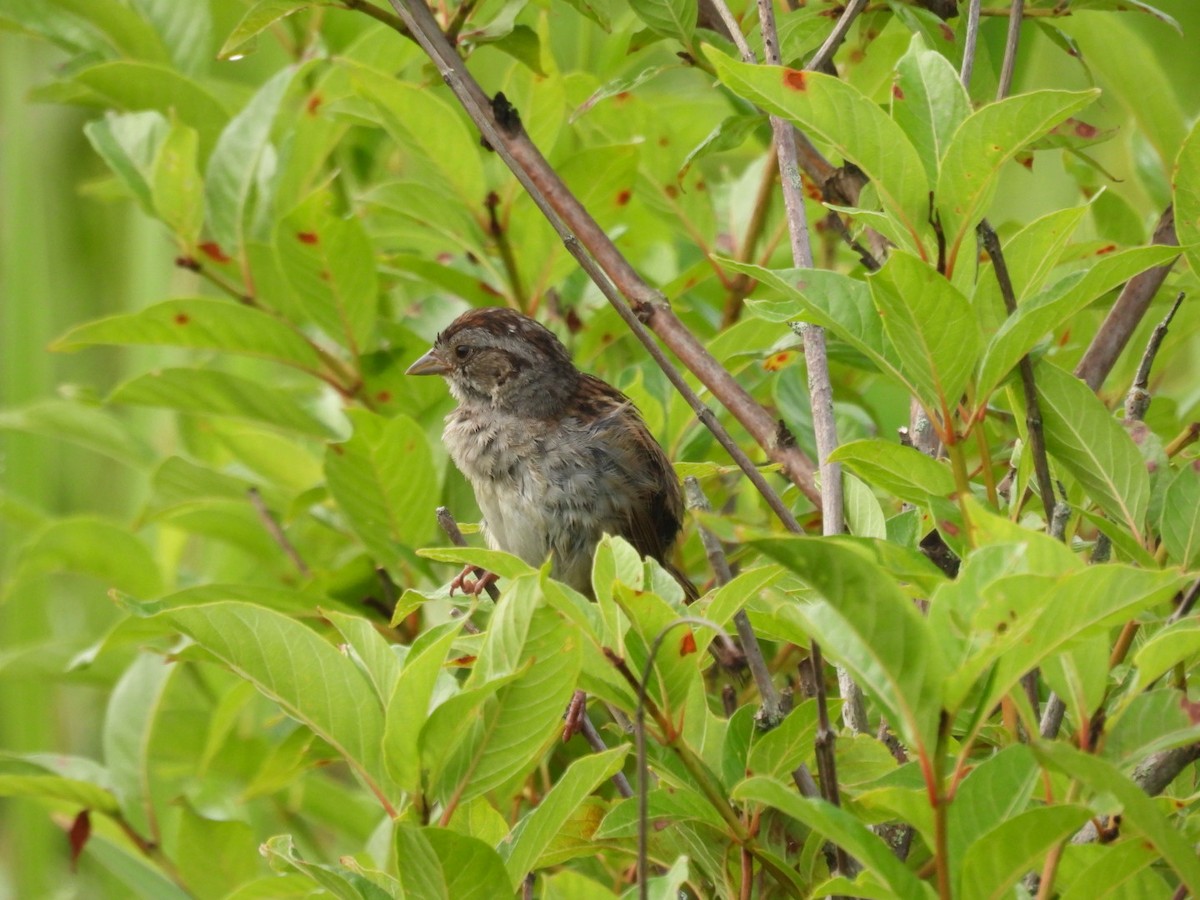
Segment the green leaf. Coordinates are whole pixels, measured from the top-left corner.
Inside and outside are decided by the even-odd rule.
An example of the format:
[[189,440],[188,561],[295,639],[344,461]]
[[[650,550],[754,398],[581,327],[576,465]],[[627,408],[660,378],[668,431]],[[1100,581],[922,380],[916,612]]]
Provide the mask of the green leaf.
[[536,606],[541,598],[536,578],[531,576],[512,581],[498,603],[467,688],[487,691],[498,681],[502,686],[469,709],[459,709],[453,700],[439,707],[430,718],[420,737],[421,758],[429,773],[430,795],[442,801],[457,795],[461,802],[486,793],[528,772],[555,739],[581,667],[581,645],[579,637],[556,612]]
[[83,403],[54,399],[46,399],[24,407],[0,410],[0,430],[13,430],[50,437],[86,448],[135,469],[146,468],[154,458],[151,449],[109,410]]
[[630,6],[636,15],[651,29],[662,36],[679,40],[686,47],[690,49],[697,21],[697,5],[689,0],[630,0]]
[[120,114],[110,113],[104,118],[84,125],[85,134],[96,151],[146,212],[153,214],[155,205],[151,184],[154,161],[159,150],[172,128],[162,114],[154,111]]
[[172,0],[133,0],[131,6],[154,27],[174,64],[183,71],[192,75],[204,70],[212,58],[211,34],[213,13],[207,4],[180,4]]
[[920,33],[914,33],[907,52],[896,65],[896,80],[892,90],[891,116],[908,136],[920,157],[930,184],[936,183],[940,161],[944,155],[954,133],[971,112],[970,99],[951,63],[944,55],[928,48]]
[[262,32],[281,19],[307,7],[317,5],[317,0],[259,0],[253,6],[246,10],[241,19],[227,38],[218,52],[217,57],[223,60],[240,57],[253,49],[252,41]]
[[1094,755],[1082,752],[1061,742],[1035,744],[1032,749],[1038,757],[1068,777],[1083,784],[1093,794],[1116,799],[1120,803],[1123,822],[1140,832],[1159,852],[1193,894],[1200,894],[1200,863],[1186,837],[1160,811],[1154,800],[1149,797],[1133,782],[1124,776],[1110,763]]
[[88,67],[74,76],[76,82],[101,95],[115,107],[129,111],[156,110],[164,115],[175,114],[179,120],[195,129],[199,138],[199,159],[207,159],[229,116],[220,99],[206,88],[169,66],[129,61],[114,61]]
[[870,180],[886,213],[898,224],[906,239],[906,249],[922,253],[922,236],[928,231],[929,197],[930,185],[919,154],[900,126],[857,88],[840,79],[819,73],[735,62],[711,47],[703,48],[724,85],[769,112],[795,122],[803,130],[831,145],[837,154],[857,165]]
[[844,274],[820,269],[794,269],[772,270],[723,258],[717,258],[722,267],[746,274],[784,295],[784,301],[749,301],[750,311],[759,318],[781,323],[800,319],[828,329],[865,355],[883,371],[892,373],[897,379],[904,381],[897,354],[884,330],[883,323],[871,299],[870,290],[866,282],[854,279]]
[[843,477],[845,494],[844,505],[847,526],[851,534],[860,537],[887,539],[886,522],[882,508],[870,488],[860,479],[849,473],[845,473]]
[[[977,617],[974,630],[982,636],[991,636],[992,648],[984,651],[997,661],[987,687],[988,702],[981,702],[980,707],[989,709],[1014,686],[1023,674],[1040,664],[1042,660],[1065,649],[1074,641],[1127,620],[1142,611],[1169,599],[1184,583],[1184,577],[1174,571],[1148,571],[1118,564],[1088,567],[1064,577],[1041,579],[1042,589],[1031,587],[1036,581],[1015,581],[1012,596],[997,595],[996,602],[984,605]],[[1010,607],[1018,610],[1015,620],[1006,612]],[[1001,630],[996,623],[1001,620],[1009,627]]]
[[252,604],[228,601],[178,608],[161,613],[161,618],[186,634],[233,671],[332,746],[381,801],[387,801],[393,788],[384,767],[381,750],[384,727],[384,714],[370,682],[354,662],[308,628],[286,616]]
[[481,160],[477,132],[468,128],[460,108],[426,86],[399,81],[389,73],[355,64],[349,70],[354,88],[377,108],[383,126],[404,151],[406,177],[425,183],[444,196],[448,194],[456,199],[455,208],[476,210],[486,197],[487,185]]
[[1135,837],[1118,843],[1092,847],[1087,851],[1095,855],[1095,860],[1078,875],[1063,885],[1061,900],[1093,900],[1108,896],[1129,897],[1146,896],[1146,891],[1139,892],[1135,886],[1131,893],[1120,893],[1123,889],[1128,890],[1130,880],[1136,882],[1136,876],[1159,859],[1158,853],[1150,846]]
[[1149,475],[1140,453],[1127,433],[1085,384],[1065,371],[1044,362],[1035,368],[1047,450],[1084,488],[1090,497],[1111,517],[1123,523],[1137,539],[1141,541],[1150,497]]
[[112,815],[118,811],[116,799],[107,788],[84,781],[52,775],[28,775],[0,774],[0,797],[28,797],[63,802]]
[[[302,858],[296,850],[292,835],[280,835],[268,839],[262,846],[261,851],[275,871],[286,871],[293,870],[301,873],[325,891],[341,900],[393,900],[393,895],[369,881],[364,877],[344,866],[326,865],[310,862]],[[305,891],[308,896],[312,891]]]
[[1177,664],[1187,660],[1200,651],[1200,619],[1186,618],[1158,632],[1135,652],[1134,665],[1137,671],[1134,690],[1139,691],[1145,690],[1154,682]]
[[[247,221],[251,214],[251,197],[257,185],[261,191],[259,170],[271,149],[269,142],[273,123],[281,102],[299,69],[289,66],[281,69],[264,83],[245,106],[224,128],[208,161],[204,183],[209,232],[229,256],[240,256],[247,239]],[[260,197],[260,203],[266,203],[270,198]],[[275,165],[272,154],[270,165]]]
[[275,360],[314,374],[322,372],[322,361],[314,346],[298,331],[279,318],[251,307],[215,299],[187,298],[166,301],[133,313],[114,316],[77,326],[54,342],[51,349],[65,352],[95,344],[172,346],[222,351]]
[[198,240],[204,221],[203,185],[197,168],[198,138],[195,129],[177,122],[172,122],[169,130],[159,146],[151,175],[153,206],[162,220],[177,236],[182,246],[191,249]]
[[892,253],[883,268],[868,279],[872,297],[909,381],[918,388],[918,395],[929,410],[948,411],[956,406],[976,365],[981,339],[970,303],[951,283],[931,266],[908,253],[897,251]]
[[415,793],[420,789],[421,772],[418,740],[421,730],[428,717],[431,700],[447,654],[460,633],[462,625],[462,621],[446,623],[428,630],[418,637],[409,650],[399,677],[387,701],[384,740],[384,757],[392,776],[406,792]]
[[1183,466],[1168,486],[1163,501],[1161,523],[1161,533],[1163,542],[1171,559],[1186,569],[1193,569],[1200,565],[1200,461],[1192,460]]
[[850,471],[877,488],[906,502],[924,506],[931,497],[944,498],[952,496],[956,490],[952,473],[949,467],[910,447],[879,439],[865,439],[840,445],[829,457],[831,462],[840,462]]
[[448,548],[423,548],[417,551],[419,556],[442,562],[470,565],[492,572],[502,578],[511,579],[533,574],[539,571],[517,557],[503,551],[471,547],[452,547]]
[[971,900],[997,900],[1010,896],[1013,885],[1028,872],[1036,869],[1038,864],[1054,845],[1067,838],[1092,817],[1091,809],[1076,805],[1060,804],[1053,806],[1030,809],[1003,821],[981,837],[967,850],[962,867],[962,896]]
[[65,571],[89,575],[116,589],[141,597],[154,597],[163,590],[163,581],[157,562],[145,543],[126,527],[94,517],[80,516],[56,520],[32,535],[17,553],[15,570],[5,586],[3,597],[8,597],[30,578]]
[[947,834],[952,881],[961,884],[960,874],[969,848],[982,846],[981,837],[999,824],[1010,820],[1024,810],[1041,775],[1035,759],[1026,746],[1015,743],[977,764],[962,782],[948,811]]
[[927,622],[922,618],[888,572],[851,547],[810,537],[753,539],[749,543],[790,569],[821,594],[824,601],[798,603],[783,610],[787,617],[798,621],[809,635],[820,642],[827,657],[849,669],[859,685],[885,710],[889,721],[920,754],[932,753],[936,743],[940,717],[943,661]]
[[1017,364],[1046,334],[1054,331],[1096,299],[1144,270],[1170,262],[1178,253],[1178,248],[1151,246],[1130,250],[1103,258],[1093,263],[1086,271],[1074,273],[1065,277],[1019,306],[1015,314],[1005,319],[991,339],[985,352],[978,379],[978,395],[982,403]]
[[789,713],[779,725],[767,732],[757,735],[750,748],[745,767],[746,773],[787,780],[799,765],[812,757],[817,725],[817,713],[815,698],[801,703]]
[[405,863],[398,868],[405,897],[418,898],[453,898],[457,900],[491,900],[512,895],[512,888],[502,859],[490,846],[475,838],[467,837],[445,829],[398,824],[395,831],[395,850],[397,858]]
[[380,565],[390,565],[396,562],[402,546],[418,546],[433,534],[435,523],[434,512],[440,492],[439,482],[425,430],[410,418],[403,416],[387,419],[365,410],[348,410],[347,415],[353,428],[352,436],[346,442],[330,445],[326,453],[325,468],[329,491],[347,518],[352,528]]
[[104,758],[110,774],[113,790],[119,801],[124,818],[141,833],[145,833],[156,816],[154,786],[155,759],[150,750],[151,737],[158,722],[170,680],[179,668],[174,666],[166,666],[160,655],[145,652],[139,653],[117,681],[108,699],[101,738]]
[[1172,174],[1175,226],[1180,245],[1186,248],[1184,253],[1194,274],[1200,277],[1200,120],[1198,120],[1186,138],[1178,153]]
[[1046,133],[1059,122],[1093,102],[1099,94],[1096,90],[1077,92],[1042,90],[1017,95],[985,106],[968,117],[956,131],[943,157],[935,194],[942,229],[946,237],[948,273],[954,271],[962,245],[982,218],[986,215],[1001,167],[1021,149]]
[[677,173],[677,181],[682,181],[692,165],[698,160],[713,154],[735,149],[741,146],[752,132],[764,123],[764,118],[759,114],[729,116],[720,122],[701,142],[688,152]]
[[107,399],[108,403],[163,407],[185,413],[224,416],[268,424],[283,430],[322,438],[330,436],[331,429],[289,398],[285,393],[261,383],[225,372],[193,369],[164,369],[138,376],[117,387]]
[[897,897],[913,899],[934,897],[933,888],[920,880],[898,860],[884,842],[851,814],[820,799],[800,797],[792,787],[779,780],[765,777],[754,777],[740,783],[733,791],[734,800],[760,803],[776,809],[806,825],[833,843],[845,849]]
[[507,856],[506,863],[513,890],[517,889],[527,873],[535,869],[537,861],[559,831],[582,802],[602,783],[620,771],[631,746],[627,744],[578,759],[572,763],[551,790],[531,812],[514,829],[512,839],[501,846],[501,854]]
[[321,610],[322,615],[334,626],[345,641],[347,649],[355,654],[357,662],[374,689],[381,708],[385,708],[392,696],[401,672],[401,663],[391,644],[383,638],[373,623],[362,617],[329,610]]
[[328,336],[342,344],[356,355],[366,350],[375,329],[378,292],[375,255],[367,234],[356,218],[340,218],[332,212],[328,195],[317,192],[279,222],[274,241],[280,266],[306,313]]

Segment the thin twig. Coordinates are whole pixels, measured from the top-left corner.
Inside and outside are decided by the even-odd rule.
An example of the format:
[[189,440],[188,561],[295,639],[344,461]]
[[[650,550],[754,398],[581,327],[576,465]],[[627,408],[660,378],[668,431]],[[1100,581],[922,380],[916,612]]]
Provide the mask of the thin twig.
[[[746,660],[759,691],[762,703],[756,719],[758,726],[765,730],[775,727],[782,719],[784,714],[782,702],[762,653],[757,637],[744,610],[739,610],[734,616],[734,621]],[[718,586],[731,582],[733,575],[718,537],[702,525],[699,530],[702,542],[713,569]],[[697,479],[690,477],[683,480],[688,508],[706,512],[711,511],[711,506]]]
[[1179,604],[1176,609],[1168,620],[1167,625],[1174,624],[1189,615],[1197,600],[1200,595],[1200,579],[1196,579],[1184,594]]
[[[814,480],[814,465],[800,450],[790,433],[734,379],[677,317],[661,292],[647,284],[552,168],[522,128],[517,114],[501,95],[491,102],[441,33],[427,6],[419,0],[388,0],[435,64],[489,145],[501,156],[585,271],[596,282],[615,309],[660,365],[666,360],[642,325],[650,327],[686,366],[741,423],[793,483],[815,503],[821,502]],[[681,393],[687,386],[680,373],[663,369]],[[688,401],[700,415],[704,405],[693,393]],[[726,450],[733,441],[714,432]],[[710,414],[704,422],[716,421]]]
[[1020,36],[1020,30],[1024,6],[1024,0],[1012,0],[1003,61],[996,99],[1001,100],[1008,96],[1012,82]]
[[287,536],[278,522],[267,506],[257,488],[251,487],[247,492],[248,497],[266,531],[288,557],[300,575],[306,578],[311,575],[311,571]]
[[805,68],[817,71],[823,71],[832,64],[833,57],[845,38],[853,21],[863,10],[867,4],[867,0],[852,0],[846,6],[834,28],[812,58],[806,63]]
[[688,625],[711,628],[717,633],[718,640],[723,640],[731,651],[735,649],[732,642],[720,626],[704,618],[688,616],[677,619],[662,628],[651,643],[646,661],[641,676],[637,681],[637,701],[635,721],[635,731],[638,773],[638,825],[637,876],[640,900],[647,900],[649,895],[648,872],[648,772],[645,735],[645,721],[648,687],[654,661],[667,635],[676,627]]
[[[839,534],[844,530],[841,466],[828,460],[838,444],[824,334],[820,327],[806,325],[801,329],[808,373],[808,382],[821,482],[820,504],[824,535]],[[795,140],[796,129],[780,117],[772,116],[770,120],[777,154],[793,260],[797,267],[812,268],[813,261]],[[835,733],[829,719],[821,650],[817,641],[812,640],[810,649],[817,685],[818,728],[815,743],[816,760],[822,796],[835,807],[840,801],[834,752]],[[781,56],[772,0],[757,0],[764,60],[768,65],[780,65]],[[846,708],[852,710],[849,720],[863,728],[865,713],[861,692],[850,677],[839,672]],[[843,848],[836,847],[836,870],[850,875],[854,865]],[[860,3],[850,3],[836,29],[848,26],[861,7]],[[861,710],[863,722],[857,721]],[[837,46],[828,41],[825,46]]]
[[[579,730],[592,749],[598,753],[603,752],[608,749],[606,744],[586,713],[581,717]],[[618,793],[625,799],[632,797],[634,793],[632,788],[623,772],[616,772],[611,779]]]
[[743,62],[752,63],[757,62],[756,56],[747,41],[736,18],[734,17],[725,0],[713,0],[713,6],[728,29],[732,40],[738,50]]
[[1143,421],[1151,401],[1149,390],[1149,377],[1157,353],[1168,332],[1170,324],[1186,295],[1180,292],[1166,316],[1154,328],[1137,370],[1134,380],[1125,400],[1125,417],[1127,421],[1136,422]]
[[[1054,514],[1055,494],[1048,461],[1038,397],[1032,363],[1028,355],[1020,360],[1019,367],[1026,407],[1026,423],[1035,474],[1042,500],[1046,525],[1050,526]],[[1013,287],[997,234],[985,218],[978,226],[978,232],[985,250],[991,259],[1007,312],[1010,317],[1016,313],[1017,305]]]
[[960,79],[964,88],[969,88],[972,75],[978,40],[981,0],[969,0],[967,26],[965,39],[964,54],[960,72]]
[[[1085,382],[1094,391],[1098,390],[1115,364],[1117,359],[1149,308],[1150,304],[1174,264],[1173,262],[1146,270],[1128,281],[1076,367],[1074,374]],[[1156,226],[1152,243],[1160,245],[1178,245],[1178,240],[1175,229],[1173,205],[1168,205]]]

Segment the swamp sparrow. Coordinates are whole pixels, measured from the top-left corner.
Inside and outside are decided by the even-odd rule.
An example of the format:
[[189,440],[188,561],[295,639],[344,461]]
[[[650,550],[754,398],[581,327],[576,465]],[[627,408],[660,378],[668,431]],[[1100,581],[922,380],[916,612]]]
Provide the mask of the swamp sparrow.
[[[577,370],[559,338],[535,320],[507,308],[479,308],[463,314],[437,336],[434,346],[407,370],[407,375],[444,375],[458,406],[447,418],[442,440],[455,464],[471,484],[483,516],[487,544],[538,566],[550,555],[553,576],[590,596],[592,555],[604,532],[624,537],[643,555],[658,559],[680,582],[691,600],[697,589],[665,559],[681,528],[683,505],[680,486],[669,460],[627,397],[600,379]],[[488,574],[471,583],[469,566],[451,585],[475,594],[495,578]]]

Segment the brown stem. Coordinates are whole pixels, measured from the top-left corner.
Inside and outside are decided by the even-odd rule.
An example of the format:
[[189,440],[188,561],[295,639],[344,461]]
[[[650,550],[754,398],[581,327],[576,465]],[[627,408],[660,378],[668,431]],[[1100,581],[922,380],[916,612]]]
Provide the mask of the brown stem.
[[831,67],[833,56],[844,40],[854,19],[864,10],[867,4],[867,0],[852,0],[846,6],[834,28],[813,57],[806,63],[805,68],[816,71],[824,71]]
[[[1047,529],[1053,518],[1055,499],[1054,486],[1051,478],[1032,363],[1028,355],[1020,360],[1019,367],[1026,407],[1026,422],[1035,473],[1042,499]],[[986,219],[979,222],[978,231],[984,248],[991,259],[1008,315],[1015,315],[1017,308],[1015,294],[997,234]]]
[[258,489],[252,487],[247,492],[249,499],[265,529],[271,537],[289,558],[301,576],[306,578],[310,576],[311,572],[307,565],[285,533],[275,517],[267,507]]
[[1129,421],[1142,421],[1151,401],[1149,390],[1149,376],[1157,353],[1169,329],[1170,324],[1186,295],[1180,292],[1168,313],[1160,323],[1156,325],[1148,342],[1132,384],[1125,401],[1125,418]]
[[[739,610],[734,616],[734,621],[743,652],[762,699],[762,705],[755,720],[761,729],[767,730],[779,724],[784,715],[783,705],[764,658],[756,635],[744,610]],[[731,582],[733,575],[718,537],[702,525],[699,530],[702,542],[719,586]],[[688,476],[684,482],[688,508],[706,512],[711,511],[711,506],[697,479]]]
[[[1150,269],[1135,276],[1128,281],[1073,373],[1085,382],[1094,392],[1100,388],[1129,339],[1140,323],[1174,263],[1173,262]],[[1155,230],[1152,243],[1162,245],[1177,245],[1173,206],[1169,205],[1160,218]]]
[[[662,293],[648,286],[556,173],[526,135],[514,110],[498,94],[496,103],[489,100],[440,32],[427,6],[417,0],[389,0],[441,73],[487,141],[505,161],[585,271],[591,276],[645,347],[657,349],[652,338],[640,325],[648,325],[781,467],[782,472],[814,503],[820,503],[812,462],[800,451],[790,433],[748,394],[675,315]],[[677,388],[686,384],[678,373],[664,369]],[[703,405],[693,393],[688,399],[698,413]],[[727,449],[732,440],[713,432]],[[654,357],[662,366],[661,352]]]
[[968,0],[968,16],[963,59],[960,71],[960,79],[964,88],[969,88],[972,75],[978,40],[978,32],[981,7],[981,0]]
[[[771,202],[777,169],[775,148],[772,144],[760,181],[751,216],[737,255],[738,262],[747,263],[752,261],[756,247],[764,230]],[[740,272],[730,283],[722,317],[722,328],[727,328],[738,320],[743,308],[743,301],[756,282],[752,277]]]
[[1001,73],[996,99],[1001,100],[1008,96],[1011,87],[1020,35],[1020,29],[1024,7],[1024,0],[1012,0]]

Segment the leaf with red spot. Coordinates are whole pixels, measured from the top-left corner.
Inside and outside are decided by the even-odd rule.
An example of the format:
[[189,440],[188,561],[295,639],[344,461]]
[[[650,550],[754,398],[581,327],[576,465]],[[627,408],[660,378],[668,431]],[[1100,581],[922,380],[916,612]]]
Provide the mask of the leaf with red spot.
[[254,217],[254,203],[269,204],[270,197],[261,193],[260,166],[265,159],[270,159],[270,141],[272,125],[283,98],[298,71],[298,67],[290,66],[282,69],[264,83],[245,106],[223,130],[209,159],[205,174],[205,191],[208,227],[213,239],[223,245],[231,255],[240,257],[247,241],[250,222]]
[[936,183],[940,161],[956,130],[971,112],[970,100],[952,65],[943,54],[928,49],[922,36],[918,33],[913,35],[908,51],[897,63],[896,78],[893,88],[892,117],[908,136],[919,154],[930,183]]
[[199,250],[212,261],[222,265],[231,262],[232,258],[224,252],[220,245],[214,241],[206,241],[197,245]]
[[923,242],[929,234],[928,217],[930,183],[917,152],[903,130],[874,101],[851,84],[828,75],[737,62],[708,45],[703,49],[724,85],[771,114],[784,117],[833,147],[837,154],[861,168],[870,180],[891,225],[887,236],[913,252],[924,253]]
[[86,845],[91,833],[90,810],[84,809],[77,814],[68,831],[68,837],[70,848],[70,860],[72,871],[76,869],[78,860]]
[[440,490],[439,480],[426,433],[415,421],[401,414],[389,419],[361,410],[348,411],[354,430],[349,440],[331,446],[324,461],[329,491],[349,524],[378,563],[385,565],[398,558],[402,547],[420,546],[431,538],[436,526],[429,511],[436,506]]
[[1020,305],[1016,313],[1006,318],[991,338],[980,365],[977,386],[979,401],[983,403],[1002,380],[1037,343],[1095,300],[1140,272],[1168,262],[1178,254],[1178,248],[1155,245],[1103,256],[1095,260],[1087,270],[1068,275]]
[[685,656],[693,654],[697,652],[697,647],[694,633],[689,628],[680,640],[679,647],[679,652],[681,656]]
[[1097,90],[1075,92],[1044,90],[1019,95],[987,105],[967,117],[955,132],[942,157],[935,194],[936,205],[946,239],[948,272],[953,272],[960,252],[967,241],[973,249],[973,232],[978,223],[987,213],[1001,169],[1008,160],[1046,134],[1056,125],[1093,102],[1099,94]]
[[204,298],[168,300],[133,313],[109,317],[79,326],[66,333],[51,345],[53,350],[70,351],[92,345],[150,345],[183,347],[218,351],[270,359],[313,373],[321,372],[323,363],[315,348],[296,330],[275,317],[254,308],[226,301]]
[[307,316],[332,338],[356,353],[365,351],[374,331],[378,296],[375,254],[365,230],[356,217],[340,217],[331,210],[331,198],[319,192],[312,196],[279,223],[275,237],[275,246],[281,268]]

